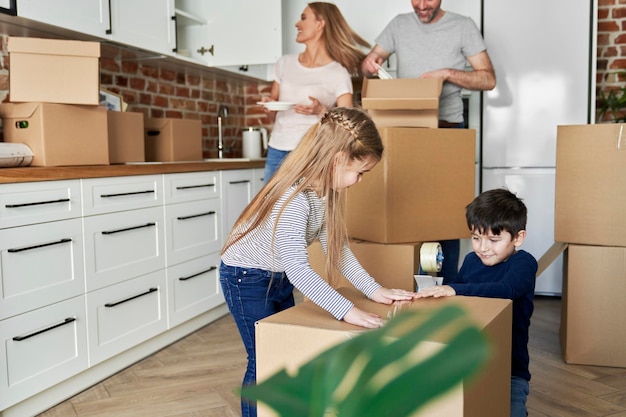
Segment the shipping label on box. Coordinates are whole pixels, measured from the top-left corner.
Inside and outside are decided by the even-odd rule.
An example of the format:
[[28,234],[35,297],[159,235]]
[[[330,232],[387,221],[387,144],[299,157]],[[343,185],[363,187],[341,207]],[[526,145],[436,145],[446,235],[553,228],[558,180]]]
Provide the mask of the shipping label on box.
[[99,105],[100,70],[99,62],[100,52],[100,42],[92,42],[33,38],[23,37],[9,37],[7,41],[7,47],[9,54],[9,101],[14,102],[41,102],[69,104]]
[[190,119],[155,118],[146,118],[144,122],[144,133],[146,160],[150,162],[198,161],[202,160],[202,128],[200,120]]
[[443,82],[442,78],[422,79],[398,79],[384,80],[364,78],[362,89],[362,107],[366,109],[378,127],[390,126],[395,127],[425,127],[438,128],[439,99],[442,89]]
[[32,166],[105,165],[109,165],[109,155],[107,113],[104,108],[96,106],[87,106],[45,103],[8,103],[0,105],[0,116],[3,122],[4,136],[4,142],[23,143],[30,147],[33,153]]
[[555,241],[574,243],[587,245],[626,246],[626,179],[626,124],[595,124],[585,125],[557,126],[557,133],[555,207]]
[[365,174],[361,182],[347,190],[347,224],[349,237],[379,243],[398,243],[436,241],[470,237],[465,218],[465,208],[475,197],[475,151],[476,131],[470,129],[381,128],[381,134],[385,148],[383,158],[371,172]]
[[[410,305],[410,309],[432,308],[450,303],[458,305],[467,311],[469,317],[490,339],[491,354],[488,363],[472,380],[470,384],[464,385],[445,400],[434,404],[432,408],[421,410],[418,416],[473,417],[499,417],[509,415],[510,399],[511,340],[512,301],[503,299],[456,296],[437,299],[423,299]],[[294,307],[259,321],[256,326],[257,380],[262,381],[283,368],[292,371],[329,348],[367,330],[335,319],[327,312],[308,300]],[[385,317],[394,310],[394,305],[389,306],[371,301],[354,288],[340,288],[339,292],[354,303],[359,309]],[[275,415],[261,404],[259,417]],[[429,339],[424,342],[446,343],[438,339]]]

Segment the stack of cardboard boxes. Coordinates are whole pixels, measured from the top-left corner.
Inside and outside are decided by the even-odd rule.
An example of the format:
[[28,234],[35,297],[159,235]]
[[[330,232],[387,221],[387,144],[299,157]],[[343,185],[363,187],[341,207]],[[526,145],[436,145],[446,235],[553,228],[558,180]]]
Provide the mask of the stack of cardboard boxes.
[[556,188],[555,201],[555,240],[562,243],[559,247],[565,251],[561,330],[561,341],[563,357],[567,363],[622,367],[626,367],[626,333],[621,330],[626,312],[626,226],[626,124],[582,125],[559,126],[557,132]]

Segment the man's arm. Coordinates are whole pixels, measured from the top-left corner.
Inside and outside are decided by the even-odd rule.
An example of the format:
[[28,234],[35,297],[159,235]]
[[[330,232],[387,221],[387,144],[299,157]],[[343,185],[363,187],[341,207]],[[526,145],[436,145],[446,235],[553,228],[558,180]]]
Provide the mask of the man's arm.
[[388,52],[377,44],[376,44],[371,51],[362,62],[361,67],[362,74],[367,77],[373,75],[377,74],[378,70],[377,65],[382,65],[384,62],[390,55]]
[[489,55],[485,50],[477,54],[467,58],[474,71],[457,70],[446,68],[429,72],[422,75],[422,78],[442,78],[446,81],[459,86],[468,90],[492,90],[496,84],[496,76]]

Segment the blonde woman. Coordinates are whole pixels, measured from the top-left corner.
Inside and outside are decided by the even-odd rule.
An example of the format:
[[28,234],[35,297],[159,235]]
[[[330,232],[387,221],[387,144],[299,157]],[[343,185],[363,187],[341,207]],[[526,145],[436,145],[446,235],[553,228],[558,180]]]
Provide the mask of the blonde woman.
[[359,47],[370,48],[369,44],[352,30],[337,7],[333,3],[313,2],[307,5],[296,24],[297,32],[296,42],[306,45],[302,53],[282,56],[276,63],[274,70],[274,79],[269,97],[264,97],[262,101],[278,101],[298,103],[292,109],[280,112],[265,110],[274,125],[270,137],[264,176],[266,182],[269,180],[288,153],[294,149],[308,129],[317,122],[325,110],[336,106],[351,107],[353,102],[352,76],[360,77],[360,65],[366,54]]
[[[231,230],[221,256],[220,280],[226,301],[237,325],[248,355],[248,365],[243,385],[256,383],[255,322],[294,305],[293,287],[338,319],[367,328],[381,327],[384,322],[382,318],[359,309],[334,289],[310,267],[306,248],[315,240],[319,240],[327,257],[326,270],[329,275],[341,273],[358,289],[374,301],[389,304],[396,300],[411,300],[416,293],[382,287],[363,269],[346,244],[344,190],[360,181],[361,177],[375,166],[382,157],[383,146],[374,122],[361,110],[350,108],[335,108],[327,112],[306,134],[299,145],[285,160],[276,173],[245,209]],[[256,416],[255,405],[242,400],[242,417]]]

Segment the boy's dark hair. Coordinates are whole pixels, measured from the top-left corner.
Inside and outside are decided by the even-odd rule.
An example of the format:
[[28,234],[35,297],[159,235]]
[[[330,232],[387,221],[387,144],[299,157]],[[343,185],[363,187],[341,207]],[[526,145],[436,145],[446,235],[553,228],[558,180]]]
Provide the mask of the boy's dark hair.
[[470,231],[475,230],[482,234],[490,231],[497,236],[504,230],[509,232],[514,238],[520,230],[525,230],[527,218],[527,209],[524,203],[514,194],[508,190],[504,189],[493,189],[482,193],[475,198],[466,208],[466,220]]

